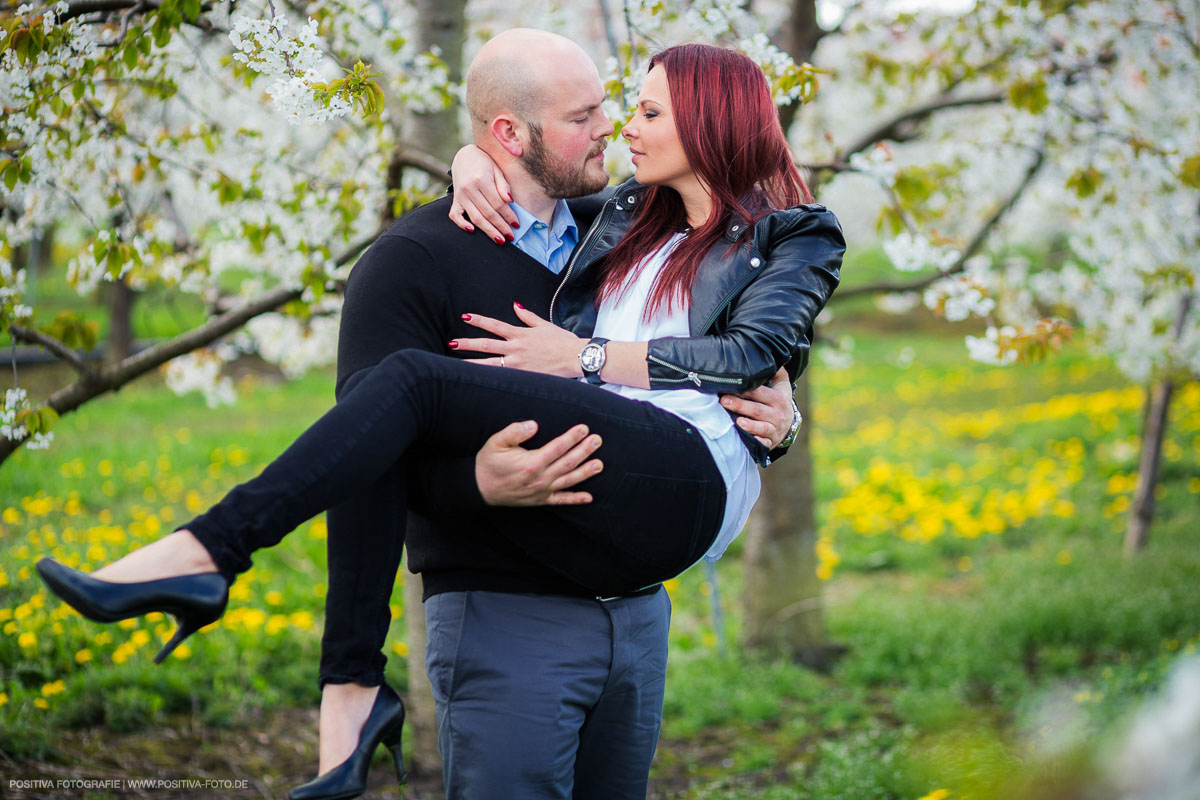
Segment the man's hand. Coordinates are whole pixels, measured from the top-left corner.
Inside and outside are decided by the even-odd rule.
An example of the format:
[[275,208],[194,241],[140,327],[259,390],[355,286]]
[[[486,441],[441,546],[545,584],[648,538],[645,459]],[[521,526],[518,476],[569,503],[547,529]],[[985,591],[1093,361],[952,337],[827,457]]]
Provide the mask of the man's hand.
[[721,396],[721,403],[725,408],[742,416],[737,421],[738,426],[755,437],[761,443],[769,449],[774,449],[785,438],[791,427],[793,419],[792,386],[785,369],[780,369],[768,383],[748,392]]
[[488,506],[580,505],[592,502],[591,493],[565,490],[602,471],[602,461],[588,458],[602,445],[600,435],[588,435],[587,426],[577,425],[538,449],[530,450],[520,446],[537,432],[537,423],[533,421],[512,423],[489,438],[476,457],[475,475],[480,492]]

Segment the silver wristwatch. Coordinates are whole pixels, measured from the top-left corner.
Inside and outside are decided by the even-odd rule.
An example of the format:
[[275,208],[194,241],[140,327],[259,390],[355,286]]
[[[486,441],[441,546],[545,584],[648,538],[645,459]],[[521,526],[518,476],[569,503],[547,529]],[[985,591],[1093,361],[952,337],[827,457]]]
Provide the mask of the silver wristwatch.
[[784,439],[779,443],[778,448],[787,448],[791,446],[797,438],[803,419],[793,397],[792,401],[793,409],[793,416],[792,423]]
[[584,378],[589,384],[598,385],[604,383],[599,374],[606,361],[606,353],[605,346],[609,340],[601,337],[595,337],[582,350],[579,355],[579,359]]

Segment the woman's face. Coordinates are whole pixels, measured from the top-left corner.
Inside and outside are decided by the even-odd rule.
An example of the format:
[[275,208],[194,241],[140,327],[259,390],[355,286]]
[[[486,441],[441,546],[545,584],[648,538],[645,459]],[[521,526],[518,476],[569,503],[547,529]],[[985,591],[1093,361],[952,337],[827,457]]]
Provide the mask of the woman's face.
[[668,83],[664,68],[659,63],[648,73],[639,96],[637,109],[634,116],[622,129],[622,134],[628,142],[632,153],[636,179],[644,185],[664,185],[680,190],[686,184],[695,182],[696,178],[685,156],[672,111]]

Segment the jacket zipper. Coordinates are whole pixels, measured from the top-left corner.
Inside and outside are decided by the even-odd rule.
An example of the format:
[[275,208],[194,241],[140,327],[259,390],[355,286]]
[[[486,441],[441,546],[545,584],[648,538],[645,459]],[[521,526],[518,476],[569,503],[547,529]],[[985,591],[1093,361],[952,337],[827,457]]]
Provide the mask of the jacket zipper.
[[581,244],[577,247],[564,270],[563,277],[551,298],[549,309],[549,321],[554,322],[554,311],[556,300],[568,280],[575,265],[582,257],[590,242],[606,230],[611,221],[613,208],[615,201],[610,199],[610,205],[606,205],[602,212],[601,223],[590,230]]
[[664,382],[681,382],[690,381],[698,387],[702,386],[702,379],[711,383],[737,385],[741,383],[740,379],[708,375],[688,370],[673,364],[649,353],[648,360],[680,373],[684,376],[676,379],[665,378],[660,380]]

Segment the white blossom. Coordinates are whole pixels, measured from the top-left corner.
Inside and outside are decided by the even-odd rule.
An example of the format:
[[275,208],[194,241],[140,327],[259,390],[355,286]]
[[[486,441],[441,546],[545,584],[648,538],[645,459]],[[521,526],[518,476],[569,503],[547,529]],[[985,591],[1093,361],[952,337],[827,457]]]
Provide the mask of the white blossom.
[[212,408],[222,405],[231,405],[237,400],[231,377],[221,375],[222,361],[211,352],[200,350],[175,358],[165,365],[165,381],[167,386],[178,395],[197,390],[202,393],[208,406]]

